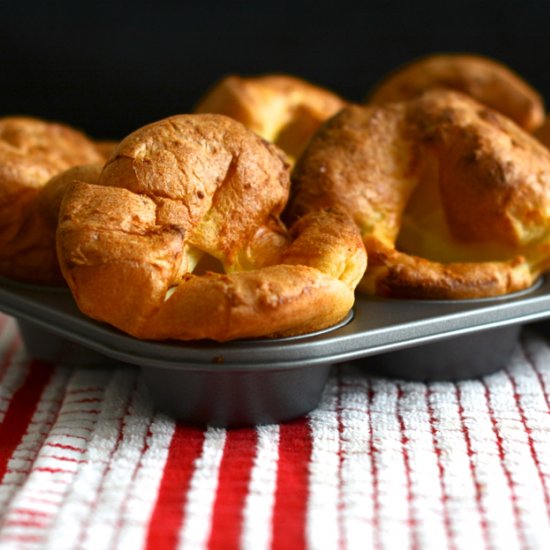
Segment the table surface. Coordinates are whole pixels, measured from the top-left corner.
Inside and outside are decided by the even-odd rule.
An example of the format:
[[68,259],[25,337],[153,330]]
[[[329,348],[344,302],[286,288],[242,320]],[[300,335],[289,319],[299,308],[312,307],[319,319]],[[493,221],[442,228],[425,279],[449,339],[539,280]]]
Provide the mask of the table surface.
[[550,346],[543,336],[529,328],[523,331],[519,344],[503,370],[479,380],[425,384],[370,377],[366,371],[336,366],[319,407],[306,418],[282,424],[235,430],[189,427],[154,410],[139,370],[131,367],[101,368],[45,364],[26,355],[14,319],[0,314],[0,548],[104,549],[241,548],[257,550],[307,548],[410,549],[548,548],[550,535]]

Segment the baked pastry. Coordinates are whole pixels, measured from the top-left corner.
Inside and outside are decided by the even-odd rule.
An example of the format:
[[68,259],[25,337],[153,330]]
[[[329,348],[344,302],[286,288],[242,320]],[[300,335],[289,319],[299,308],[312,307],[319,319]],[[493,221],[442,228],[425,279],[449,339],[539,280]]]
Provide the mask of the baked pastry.
[[459,91],[469,95],[493,109],[498,111],[510,118],[527,131],[532,132],[542,124],[544,119],[544,103],[539,93],[535,90],[517,74],[504,65],[488,58],[477,55],[459,54],[440,54],[425,57],[414,61],[398,69],[380,82],[371,93],[368,99],[369,103],[378,104],[409,99],[431,88],[443,87]]
[[529,287],[550,265],[550,152],[507,118],[461,93],[445,90],[431,90],[411,100],[374,106],[350,106],[328,121],[312,140],[293,173],[294,193],[289,210],[290,217],[304,214],[312,209],[337,205],[347,210],[359,226],[369,257],[369,267],[360,287],[367,292],[402,298],[458,299],[499,295]]
[[365,269],[366,257],[359,233],[350,217],[337,209],[313,211],[287,231],[278,218],[288,198],[289,180],[288,166],[279,150],[236,121],[221,115],[177,115],[141,128],[123,140],[103,170],[96,185],[76,182],[66,191],[60,212],[57,238],[60,266],[78,305],[84,313],[142,339],[211,339],[219,341],[248,337],[294,335],[324,328],[342,320],[353,305],[355,288]]
[[345,106],[346,102],[335,94],[327,90],[297,78],[285,75],[268,75],[257,77],[230,76],[223,79],[199,102],[194,111],[198,113],[217,113],[229,116],[241,122],[247,127],[265,139],[279,146],[290,158],[292,163],[300,155],[310,138],[322,123]]
[[[65,180],[56,183],[43,195],[44,187],[51,178],[76,165],[102,164],[104,160],[92,141],[81,133],[64,125],[23,117],[7,117],[0,120],[0,275],[28,282],[47,284],[61,284],[63,280],[57,264],[55,248],[55,210]],[[78,173],[80,177],[89,178],[91,168]],[[49,198],[56,200],[49,204]]]

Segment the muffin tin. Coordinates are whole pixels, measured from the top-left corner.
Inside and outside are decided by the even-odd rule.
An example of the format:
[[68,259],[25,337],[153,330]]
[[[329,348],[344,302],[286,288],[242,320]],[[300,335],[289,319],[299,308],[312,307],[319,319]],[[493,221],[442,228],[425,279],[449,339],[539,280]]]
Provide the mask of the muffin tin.
[[141,366],[156,406],[179,419],[200,425],[237,426],[283,421],[303,415],[316,407],[333,363],[352,362],[366,372],[417,380],[452,380],[481,376],[504,366],[515,344],[521,324],[550,317],[550,277],[545,277],[528,290],[502,297],[461,301],[426,301],[385,299],[358,295],[353,312],[342,323],[323,331],[293,338],[263,339],[217,343],[203,341],[186,343],[169,341],[157,342],[138,340],[81,314],[69,291],[22,284],[0,279],[0,310],[17,318],[25,344],[30,354],[42,359],[86,366],[126,363]]

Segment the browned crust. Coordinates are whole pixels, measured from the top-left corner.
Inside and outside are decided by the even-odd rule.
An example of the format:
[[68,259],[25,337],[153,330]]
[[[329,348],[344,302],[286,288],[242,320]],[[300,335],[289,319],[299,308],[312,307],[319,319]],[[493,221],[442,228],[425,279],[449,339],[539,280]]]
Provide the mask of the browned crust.
[[[301,215],[313,208],[337,205],[346,209],[360,227],[369,257],[369,268],[360,286],[364,290],[394,297],[461,298],[497,295],[528,287],[550,264],[550,152],[508,119],[460,93],[433,89],[412,100],[369,107],[351,106],[329,121],[313,140],[296,167],[293,176],[295,194],[289,209],[291,216]],[[407,244],[407,250],[395,250],[397,239]],[[442,262],[437,257],[458,258]]]
[[[122,141],[100,176],[98,184],[76,183],[66,192],[61,207],[57,240],[62,271],[82,312],[142,339],[211,339],[221,341],[237,338],[297,334],[328,327],[346,316],[354,301],[353,292],[366,267],[366,257],[360,235],[349,216],[338,209],[311,213],[288,233],[277,218],[286,201],[289,184],[288,169],[276,149],[235,121],[222,115],[200,115],[173,116],[138,130]],[[228,273],[192,274],[191,249],[202,251],[218,259]],[[266,243],[276,246],[267,253]]]
[[377,239],[366,239],[366,246],[369,252],[369,272],[360,283],[359,288],[365,292],[393,298],[420,299],[467,299],[501,295],[527,288],[534,283],[535,278],[524,258],[520,256],[507,261],[493,262],[457,262],[445,263],[430,261],[420,257],[400,252],[394,248],[386,246]]
[[409,99],[429,89],[436,87],[444,87],[462,92],[471,96],[479,101],[509,117],[526,130],[532,132],[543,123],[545,110],[542,98],[538,92],[508,67],[496,61],[479,55],[463,54],[439,54],[425,57],[414,61],[398,69],[380,82],[371,93],[368,100],[372,105]]
[[[66,185],[66,181],[54,183],[46,190],[47,181],[73,166],[104,162],[103,158],[89,139],[81,133],[64,125],[23,117],[0,118],[0,275],[30,282],[46,284],[61,284],[63,280],[56,260],[55,241],[56,212],[62,188]],[[80,177],[87,178],[85,174],[79,173]]]
[[347,103],[331,91],[289,75],[274,74],[256,77],[243,77],[234,75],[226,77],[214,86],[199,102],[195,109],[196,113],[217,113],[227,115],[241,122],[247,127],[262,137],[276,144],[293,159],[298,158],[308,141],[322,123],[344,107]]

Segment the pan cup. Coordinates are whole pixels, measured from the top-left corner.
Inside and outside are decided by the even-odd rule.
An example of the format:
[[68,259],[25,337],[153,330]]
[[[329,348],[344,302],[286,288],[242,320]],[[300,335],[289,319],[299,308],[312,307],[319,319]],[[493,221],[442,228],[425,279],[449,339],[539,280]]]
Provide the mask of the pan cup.
[[[510,357],[518,343],[522,325],[518,324],[501,325],[497,328],[488,328],[478,327],[463,334],[420,344],[365,358],[352,363],[364,365],[372,374],[406,380],[427,382],[436,381],[457,381],[482,377],[493,373],[506,367]],[[459,307],[474,304],[491,306],[505,301],[528,296],[542,285],[543,279],[539,278],[531,287],[517,292],[493,297],[459,300],[406,300],[407,304],[417,304],[419,308],[425,305],[452,304]]]

